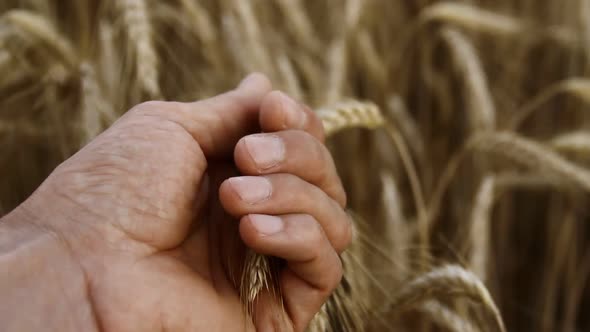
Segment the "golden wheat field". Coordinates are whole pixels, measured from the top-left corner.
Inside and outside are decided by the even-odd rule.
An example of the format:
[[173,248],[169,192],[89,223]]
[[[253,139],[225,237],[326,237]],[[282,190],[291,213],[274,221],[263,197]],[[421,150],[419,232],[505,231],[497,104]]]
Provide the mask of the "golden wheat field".
[[[247,72],[264,72],[278,88],[314,107],[324,122],[330,146],[349,195],[349,210],[356,222],[353,246],[342,256],[346,274],[342,284],[309,327],[315,331],[590,331],[590,195],[590,0],[476,0],[454,1],[404,0],[0,0],[0,213],[6,213],[25,199],[58,164],[97,135],[133,105],[152,99],[186,101],[208,97],[232,88]],[[243,297],[247,303],[259,289],[257,278],[268,278],[268,258],[251,254]]]

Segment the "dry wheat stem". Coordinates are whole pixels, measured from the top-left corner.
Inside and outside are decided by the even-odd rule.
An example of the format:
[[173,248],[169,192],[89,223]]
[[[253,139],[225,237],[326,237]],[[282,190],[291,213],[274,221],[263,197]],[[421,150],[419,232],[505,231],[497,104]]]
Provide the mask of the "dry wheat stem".
[[348,331],[365,331],[365,319],[368,315],[367,308],[369,302],[366,298],[369,283],[368,278],[372,277],[370,272],[360,259],[355,258],[361,255],[360,250],[363,248],[353,243],[351,247],[345,252],[341,256],[343,267],[346,272],[341,283],[333,293],[327,302],[328,313],[330,320],[330,326],[332,331],[337,331],[341,329]]
[[300,81],[298,77],[294,67],[290,60],[286,54],[281,54],[277,57],[278,69],[279,73],[280,73],[284,83],[286,92],[291,96],[297,100],[302,100],[304,95],[301,86]]
[[590,132],[584,131],[579,131],[575,132],[572,132],[561,135],[551,140],[549,143],[552,148],[558,151],[569,152],[576,152],[581,154],[585,154],[590,153]]
[[559,82],[552,85],[542,91],[536,96],[524,105],[516,112],[514,117],[509,124],[508,129],[515,131],[519,129],[524,123],[528,119],[542,106],[558,95],[563,93],[578,97],[586,103],[590,103],[590,80],[583,78],[572,78]]
[[188,0],[180,0],[181,4],[191,18],[191,22],[194,26],[193,30],[202,43],[204,47],[210,47],[217,37],[217,31],[210,17],[210,16],[207,12],[198,1]]
[[320,47],[320,42],[315,36],[314,29],[308,17],[303,8],[303,5],[300,0],[277,0],[276,2],[287,22],[286,27],[293,35],[298,44],[306,48],[310,53],[314,54]]
[[333,41],[328,50],[328,74],[326,77],[326,83],[325,85],[326,89],[324,104],[332,104],[341,98],[343,91],[347,70],[348,56],[346,51],[347,43],[344,37]]
[[499,133],[477,135],[469,144],[472,149],[477,152],[483,152],[490,156],[494,156],[506,158],[509,161],[528,168],[534,171],[543,173],[548,176],[552,176],[565,183],[590,191],[590,171],[587,170],[568,161],[551,150],[540,144],[512,133],[504,132]]
[[556,181],[562,185],[578,187],[587,191],[590,190],[590,171],[572,163],[540,144],[513,133],[505,132],[497,132],[493,133],[475,135],[458,153],[451,157],[437,183],[427,207],[427,222],[430,228],[434,227],[434,223],[439,215],[443,198],[445,193],[451,184],[465,157],[474,152],[481,152],[491,156],[500,156],[515,164],[528,167],[530,172],[551,177],[549,185]]
[[[584,51],[586,58],[586,67],[590,61],[590,23],[588,19],[590,16],[590,0],[580,0],[579,3],[578,19],[580,26],[580,33],[581,37],[584,47]],[[587,73],[589,68],[586,68]]]
[[401,132],[407,142],[411,142],[408,148],[412,149],[418,160],[422,163],[425,158],[425,153],[426,149],[423,137],[415,121],[412,117],[403,99],[398,95],[392,95],[388,100],[388,106],[387,108],[388,112],[396,126]]
[[222,30],[224,34],[225,44],[234,62],[242,72],[254,72],[258,71],[267,73],[271,72],[272,64],[270,59],[262,46],[257,26],[251,27],[252,23],[250,5],[243,4],[239,7],[247,7],[241,11],[243,17],[240,17],[236,14],[227,14],[222,17]]
[[[324,108],[320,109],[316,112],[324,124],[326,135],[329,136],[341,130],[352,127],[359,127],[373,129],[383,126],[390,137],[399,153],[411,184],[412,190],[417,211],[422,221],[426,221],[426,206],[423,193],[422,188],[417,171],[402,135],[391,125],[385,121],[377,106],[372,103],[364,103],[353,101],[340,103],[328,108]],[[422,224],[421,231],[421,237],[422,245],[427,248],[429,240],[428,229],[425,224]]]
[[100,133],[103,129],[101,125],[102,123],[100,107],[104,106],[105,100],[96,77],[96,73],[92,65],[88,62],[84,62],[80,65],[82,97],[82,126],[84,138],[83,141],[85,145],[88,142]]
[[[359,245],[359,241],[353,241],[351,247],[341,255],[342,264],[345,271],[342,281],[310,324],[309,331],[365,331],[365,319],[367,315],[367,277],[366,273],[370,273],[363,264],[360,259],[356,259],[356,256],[362,255],[363,248]],[[355,221],[354,226],[363,222],[353,215]]]
[[559,179],[549,178],[540,174],[530,173],[532,174],[524,174],[513,172],[505,172],[499,174],[495,177],[496,197],[499,197],[507,191],[516,189],[521,190],[523,189],[535,191],[551,189],[552,190],[565,190],[569,189]]
[[50,137],[53,133],[46,128],[42,127],[37,124],[19,121],[20,122],[12,121],[9,122],[5,121],[0,121],[0,137],[3,138],[13,135],[17,137],[19,136],[43,139]]
[[272,73],[272,63],[268,48],[264,46],[265,39],[262,36],[262,31],[256,16],[256,11],[254,8],[254,3],[250,1],[246,1],[236,0],[238,1],[233,1],[234,9],[241,25],[239,30],[243,30],[245,38],[245,48],[241,50],[237,55],[238,56],[243,52],[247,50],[252,54],[252,60],[254,61],[256,70],[268,73]]
[[549,236],[548,253],[550,257],[545,271],[543,274],[543,279],[542,286],[545,290],[542,298],[543,299],[539,305],[543,318],[541,324],[546,328],[555,329],[555,318],[552,314],[560,302],[557,297],[559,293],[560,281],[564,276],[567,265],[567,259],[572,245],[576,230],[575,214],[571,212],[565,216],[560,224],[550,224],[548,232]]
[[397,149],[408,177],[418,216],[418,229],[421,251],[422,264],[427,261],[430,239],[430,228],[428,224],[428,212],[422,188],[417,169],[407,148],[407,145],[397,129],[388,123],[385,124],[385,129],[392,139]]
[[[405,224],[405,218],[403,215],[403,206],[401,202],[401,195],[398,189],[394,176],[389,172],[382,171],[381,174],[382,194],[383,206],[385,213],[387,231],[387,235],[390,239],[389,243],[391,247],[391,253],[389,256],[399,264],[406,267],[408,265],[406,255],[404,251],[408,246],[408,242],[409,233]],[[400,275],[400,279],[405,276]]]
[[355,31],[363,14],[363,10],[367,2],[363,0],[346,0],[345,9],[345,21],[346,33],[350,33]]
[[[12,55],[8,50],[2,49],[0,48],[0,69],[4,68],[9,65],[12,61]],[[0,47],[3,47],[5,45],[0,44]]]
[[38,41],[42,45],[48,49],[53,51],[58,56],[60,61],[63,61],[70,69],[77,68],[78,59],[75,51],[69,40],[63,37],[57,30],[53,23],[49,21],[43,16],[27,11],[14,9],[4,14],[0,19],[6,22],[13,27]]
[[469,118],[471,131],[475,133],[482,130],[493,130],[496,122],[496,112],[494,104],[487,81],[487,77],[475,48],[465,35],[459,31],[451,28],[446,28],[440,33],[449,46],[453,55],[454,65],[459,75],[464,78],[466,105],[469,114]]
[[159,98],[161,94],[159,82],[158,56],[153,41],[153,32],[148,9],[145,0],[115,0],[114,3],[120,14],[129,45],[130,45],[134,56],[135,71],[135,79],[140,85],[141,90],[146,93],[152,98]]
[[521,34],[524,30],[524,26],[518,19],[508,16],[481,9],[472,5],[462,3],[448,2],[439,2],[425,8],[421,13],[419,19],[423,24],[430,21],[450,23],[470,30],[502,36],[513,36]]
[[393,311],[398,312],[408,310],[425,301],[442,296],[461,296],[469,298],[474,301],[482,304],[485,308],[493,317],[497,326],[500,331],[505,331],[504,324],[499,311],[487,289],[479,279],[472,273],[459,266],[453,265],[446,265],[419,276],[409,282],[394,295],[383,311]]
[[457,313],[447,306],[437,301],[432,300],[425,302],[416,309],[423,313],[437,325],[446,331],[455,332],[478,332],[479,330],[468,320]]
[[514,38],[533,37],[555,42],[559,45],[567,47],[577,46],[577,42],[575,37],[576,32],[566,27],[560,26],[538,27],[533,25],[529,22],[506,15],[479,8],[470,4],[455,2],[446,1],[436,3],[422,10],[418,22],[422,26],[430,22],[446,23],[473,32],[475,32],[512,39]]
[[475,197],[471,214],[470,233],[471,251],[469,267],[482,281],[487,281],[487,266],[490,254],[490,241],[491,237],[490,222],[494,200],[495,182],[495,176],[490,175],[483,178]]
[[357,58],[355,62],[364,67],[367,72],[367,80],[371,82],[371,84],[375,86],[375,89],[380,91],[386,89],[387,79],[388,81],[387,73],[383,69],[385,66],[384,60],[377,49],[370,33],[365,30],[360,30],[356,35],[355,43],[353,47],[353,51],[357,52]]
[[570,331],[574,330],[574,325],[580,309],[580,305],[583,299],[584,293],[584,289],[586,289],[588,284],[588,280],[590,280],[590,251],[587,250],[584,255],[583,259],[581,259],[582,264],[577,270],[576,276],[570,288],[569,294],[566,298],[566,302],[564,306],[565,317],[563,320],[563,325],[561,331]]

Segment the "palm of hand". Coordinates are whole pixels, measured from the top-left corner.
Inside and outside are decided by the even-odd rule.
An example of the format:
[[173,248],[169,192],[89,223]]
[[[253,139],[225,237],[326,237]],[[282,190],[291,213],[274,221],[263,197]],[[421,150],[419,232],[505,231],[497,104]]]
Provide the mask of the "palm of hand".
[[[227,250],[241,245],[235,227],[238,223],[223,212],[220,206],[216,188],[234,169],[232,162],[221,162],[210,168],[210,184],[204,177],[207,162],[203,153],[190,135],[175,123],[150,117],[124,119],[58,169],[54,175],[68,180],[53,181],[61,185],[56,191],[66,193],[78,206],[85,206],[84,201],[100,202],[99,206],[92,204],[88,215],[108,218],[108,237],[92,240],[100,249],[96,251],[100,264],[90,266],[90,292],[99,325],[106,331],[154,331],[187,329],[201,331],[238,331],[249,327],[236,290],[228,278],[221,255]],[[93,228],[97,224],[85,217],[85,227]],[[233,232],[226,229],[233,226]]]

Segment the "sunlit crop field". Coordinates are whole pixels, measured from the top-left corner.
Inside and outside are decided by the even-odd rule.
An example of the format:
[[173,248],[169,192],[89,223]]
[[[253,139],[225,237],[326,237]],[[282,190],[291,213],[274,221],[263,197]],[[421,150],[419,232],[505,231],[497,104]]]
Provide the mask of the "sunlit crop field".
[[[264,72],[277,88],[312,106],[323,119],[331,148],[349,195],[349,210],[355,220],[354,245],[342,256],[345,272],[343,283],[310,326],[311,331],[580,331],[590,330],[590,240],[590,77],[590,0],[468,0],[464,1],[384,0],[1,0],[0,13],[0,212],[6,213],[23,201],[60,162],[75,152],[134,105],[147,100],[195,101],[230,89],[248,72]],[[263,265],[255,262],[245,273],[268,274]],[[245,284],[246,293],[256,292],[256,285]]]

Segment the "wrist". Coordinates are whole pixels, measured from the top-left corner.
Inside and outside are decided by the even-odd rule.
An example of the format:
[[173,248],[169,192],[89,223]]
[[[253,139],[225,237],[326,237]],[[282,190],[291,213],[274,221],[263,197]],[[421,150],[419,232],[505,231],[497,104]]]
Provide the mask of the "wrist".
[[0,220],[0,280],[0,320],[5,331],[42,330],[55,330],[66,331],[89,330],[88,326],[95,326],[89,298],[86,279],[80,265],[76,262],[67,245],[54,233],[40,226],[33,220],[34,216],[21,206]]

